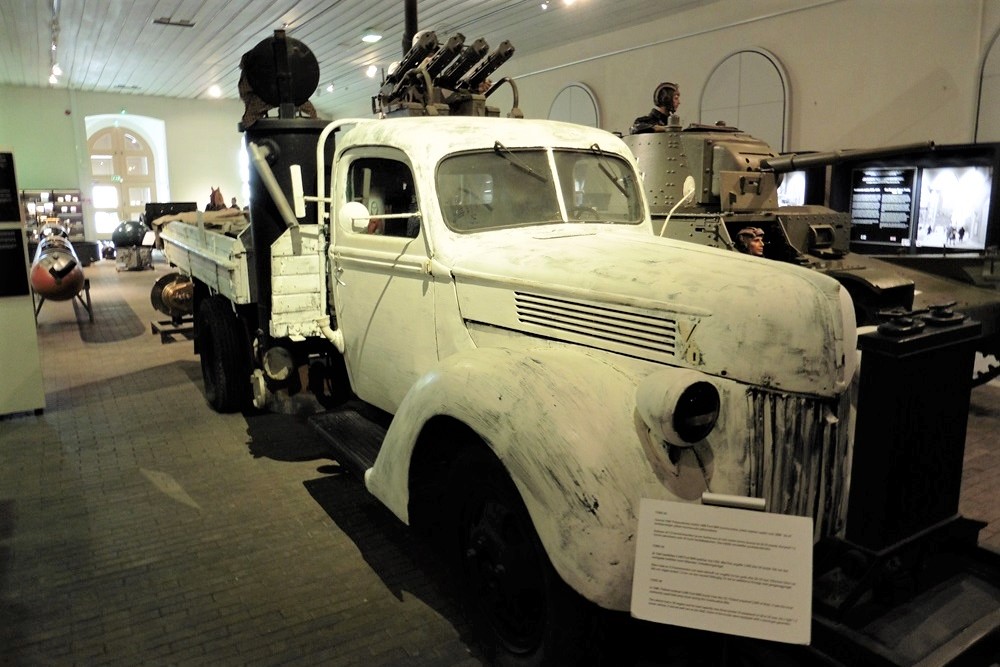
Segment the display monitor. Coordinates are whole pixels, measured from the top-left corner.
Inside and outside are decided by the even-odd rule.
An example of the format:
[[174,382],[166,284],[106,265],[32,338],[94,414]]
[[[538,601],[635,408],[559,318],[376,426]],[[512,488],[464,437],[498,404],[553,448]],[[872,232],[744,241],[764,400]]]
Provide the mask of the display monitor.
[[906,255],[978,254],[1000,244],[1000,208],[992,202],[1000,200],[1000,143],[959,145],[930,145],[912,150],[887,151],[875,156],[847,157],[831,165],[829,175],[828,204],[831,209],[852,213],[851,249],[859,253]]
[[915,238],[915,246],[967,250],[985,250],[986,244],[992,183],[992,168],[988,166],[948,166],[922,169],[920,175],[920,189]]
[[807,203],[806,196],[807,174],[806,170],[798,170],[783,174],[777,193],[778,201],[778,206],[801,206]]

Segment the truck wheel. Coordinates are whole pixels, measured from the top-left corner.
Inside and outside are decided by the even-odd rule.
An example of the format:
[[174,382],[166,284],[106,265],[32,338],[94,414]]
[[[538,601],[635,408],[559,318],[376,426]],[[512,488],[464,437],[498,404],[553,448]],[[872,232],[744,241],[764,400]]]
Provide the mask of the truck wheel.
[[246,337],[241,325],[225,300],[214,295],[203,300],[199,308],[198,344],[206,399],[213,409],[221,413],[236,412],[248,405],[250,395],[249,368]]
[[459,457],[456,467],[456,493],[458,548],[466,604],[485,649],[495,664],[507,666],[529,666],[553,664],[578,664],[586,630],[588,603],[566,585],[552,567],[516,488],[498,461],[479,452],[473,451]]

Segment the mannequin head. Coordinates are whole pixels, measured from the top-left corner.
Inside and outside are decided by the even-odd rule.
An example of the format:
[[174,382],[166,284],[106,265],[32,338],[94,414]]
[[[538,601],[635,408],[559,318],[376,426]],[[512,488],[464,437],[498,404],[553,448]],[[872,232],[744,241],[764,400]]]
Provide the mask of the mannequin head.
[[680,94],[678,85],[670,82],[663,82],[657,86],[654,92],[654,105],[666,114],[674,114],[678,109],[680,102]]
[[756,227],[747,227],[740,230],[737,235],[737,246],[740,251],[749,254],[760,257],[764,255],[764,231]]

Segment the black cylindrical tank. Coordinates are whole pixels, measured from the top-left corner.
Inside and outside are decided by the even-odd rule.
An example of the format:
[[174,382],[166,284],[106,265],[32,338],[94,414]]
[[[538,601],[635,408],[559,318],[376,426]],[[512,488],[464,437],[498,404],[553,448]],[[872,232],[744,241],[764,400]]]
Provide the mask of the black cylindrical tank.
[[[301,167],[303,189],[307,193],[317,192],[316,147],[319,135],[329,122],[324,120],[265,118],[255,121],[251,127],[243,129],[245,141],[266,150],[268,164],[285,196],[290,200],[292,191],[289,166],[296,164]],[[257,294],[253,295],[258,304],[261,330],[267,335],[271,306],[271,245],[286,231],[286,226],[257,169],[253,166],[250,171],[250,216]],[[306,202],[306,217],[298,221],[302,224],[316,224],[316,202]],[[334,141],[330,137],[324,151],[328,170],[332,160]]]

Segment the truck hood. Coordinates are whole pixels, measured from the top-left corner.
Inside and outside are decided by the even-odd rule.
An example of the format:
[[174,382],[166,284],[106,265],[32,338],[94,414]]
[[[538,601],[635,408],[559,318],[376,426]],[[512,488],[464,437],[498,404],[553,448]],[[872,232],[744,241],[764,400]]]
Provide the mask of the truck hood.
[[782,390],[827,396],[843,392],[854,370],[856,333],[850,299],[835,280],[799,267],[598,225],[569,224],[481,233],[458,239],[445,263],[451,265],[461,312],[475,340],[487,340],[476,333],[495,330],[515,331],[548,340],[586,346],[656,362],[692,368],[709,374]]

